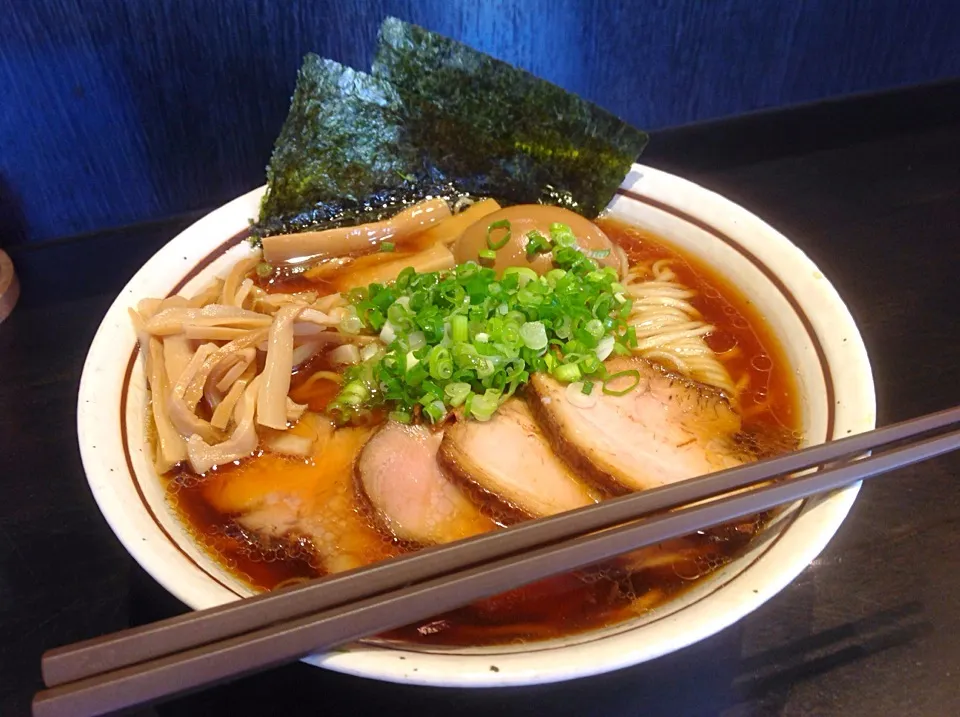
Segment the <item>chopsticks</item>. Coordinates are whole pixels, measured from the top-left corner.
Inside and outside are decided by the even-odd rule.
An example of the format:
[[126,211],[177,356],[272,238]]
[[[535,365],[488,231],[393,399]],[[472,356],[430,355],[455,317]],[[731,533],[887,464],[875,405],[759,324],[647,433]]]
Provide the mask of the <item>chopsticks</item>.
[[[193,613],[49,652],[43,658],[43,675],[50,689],[38,694],[34,702],[35,717],[96,715],[150,702],[271,667],[369,635],[414,622],[535,580],[586,566],[631,550],[680,536],[839,487],[960,448],[960,406],[945,411],[760,462],[625,497],[441,547],[210,610]],[[755,487],[735,495],[715,497],[833,461],[845,461],[840,466]],[[913,443],[850,463],[865,452],[908,441]],[[920,436],[949,428],[953,431],[917,442]],[[643,517],[672,508],[673,512]],[[694,507],[688,504],[712,498]]]

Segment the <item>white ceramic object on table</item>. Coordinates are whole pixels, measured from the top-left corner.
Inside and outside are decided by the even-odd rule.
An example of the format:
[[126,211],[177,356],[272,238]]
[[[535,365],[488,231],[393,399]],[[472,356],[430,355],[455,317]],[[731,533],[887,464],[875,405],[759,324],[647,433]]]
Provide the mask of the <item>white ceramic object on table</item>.
[[[166,589],[195,610],[218,605],[250,593],[249,588],[225,571],[196,544],[166,504],[163,486],[153,470],[144,437],[146,386],[127,309],[142,298],[194,292],[251,251],[247,243],[236,238],[258,212],[261,187],[213,211],[170,241],[133,277],[106,314],[88,353],[79,390],[78,431],[83,463],[94,496],[107,521],[131,555]],[[761,311],[781,341],[798,380],[805,436],[811,444],[871,429],[875,424],[875,394],[869,362],[859,332],[838,293],[812,262],[780,233],[740,206],[687,180],[636,164],[607,210],[611,215],[660,236],[684,252],[698,256],[734,282]],[[309,663],[346,673],[401,683],[470,687],[486,687],[545,683],[596,674],[649,660],[702,640],[747,615],[787,585],[822,551],[845,517],[860,487],[854,486],[828,496],[805,501],[782,513],[742,556],[701,581],[680,596],[643,617],[606,628],[547,642],[479,648],[396,647],[364,641],[329,654],[308,657]]]

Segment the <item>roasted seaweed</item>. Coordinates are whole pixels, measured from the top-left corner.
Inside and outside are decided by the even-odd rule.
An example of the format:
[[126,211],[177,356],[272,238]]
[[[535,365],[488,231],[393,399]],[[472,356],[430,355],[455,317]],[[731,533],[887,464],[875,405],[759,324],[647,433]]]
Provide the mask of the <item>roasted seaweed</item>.
[[541,202],[562,204],[592,218],[604,208],[648,139],[646,135],[599,108],[547,82],[450,39],[389,17],[382,26],[372,76],[308,54],[300,71],[289,114],[279,136],[267,172],[268,186],[254,234],[263,235],[375,220],[427,195],[455,196],[464,194],[495,197],[503,203]]
[[381,27],[378,50],[373,66],[373,75],[390,83],[399,95],[405,143],[422,151],[421,160],[472,194],[497,195],[516,202],[561,201],[587,217],[594,217],[605,207],[647,142],[647,135],[600,108],[544,80],[455,41],[394,18],[387,18]]
[[371,201],[392,205],[394,195],[402,196],[409,193],[413,183],[409,173],[417,152],[400,146],[399,102],[395,92],[387,82],[309,53],[300,69],[289,113],[278,138],[267,171],[267,191],[262,201],[259,233],[264,235],[285,231],[295,231],[318,225],[334,225],[361,219]]

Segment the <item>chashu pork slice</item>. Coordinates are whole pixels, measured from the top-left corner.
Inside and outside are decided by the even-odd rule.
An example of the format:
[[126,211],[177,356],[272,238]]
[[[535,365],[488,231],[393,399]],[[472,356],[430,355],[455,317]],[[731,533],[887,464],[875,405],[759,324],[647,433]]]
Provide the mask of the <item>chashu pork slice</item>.
[[[735,440],[741,426],[740,418],[720,392],[670,373],[647,361],[636,357],[618,357],[605,363],[609,374],[625,371],[637,371],[640,381],[634,389],[619,396],[604,393],[598,382],[589,397],[569,399],[567,386],[542,373],[534,374],[530,383],[532,409],[554,448],[581,476],[615,492],[645,490],[738,465],[748,459]],[[621,390],[632,384],[632,376],[612,380],[610,390]]]
[[315,436],[315,452],[309,461],[266,452],[258,458],[211,472],[202,483],[203,494],[208,503],[219,512],[232,516],[237,523],[263,538],[290,541],[306,538],[314,550],[319,564],[328,572],[338,572],[359,567],[397,554],[397,548],[372,525],[356,495],[353,467],[362,448],[372,434],[369,428],[335,428],[329,420],[309,412],[291,431]]
[[598,501],[598,495],[582,482],[565,462],[555,454],[524,400],[514,398],[502,405],[489,421],[462,420],[446,428],[439,452],[440,464],[452,475],[490,494],[526,517],[543,517],[592,504]]
[[390,421],[383,425],[361,451],[356,470],[359,483],[386,528],[397,538],[425,545],[450,542],[491,530],[496,526],[447,476],[438,463],[437,453],[443,438],[442,431]]

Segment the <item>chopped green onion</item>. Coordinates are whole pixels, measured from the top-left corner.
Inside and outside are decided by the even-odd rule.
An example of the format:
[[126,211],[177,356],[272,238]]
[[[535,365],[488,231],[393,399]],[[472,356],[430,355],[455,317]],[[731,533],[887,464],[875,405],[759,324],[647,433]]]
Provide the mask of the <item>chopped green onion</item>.
[[517,310],[513,310],[507,312],[506,316],[504,317],[505,321],[514,323],[519,326],[526,321],[526,316],[524,312]]
[[419,359],[415,356],[415,352],[411,350],[406,353],[406,370],[409,372],[420,363]]
[[620,342],[618,341],[614,343],[613,349],[613,353],[619,356],[627,356],[633,354],[629,349]]
[[539,278],[535,271],[527,267],[517,267],[513,266],[505,269],[503,273],[504,278],[515,275],[518,277],[519,286],[522,288],[532,281],[537,281]]
[[525,346],[530,349],[537,351],[547,348],[548,340],[545,327],[542,322],[537,321],[524,323],[519,330],[519,335]]
[[600,361],[606,360],[613,351],[615,351],[618,344],[612,335],[607,335],[600,339],[594,351],[596,358]]
[[613,307],[613,297],[609,294],[602,294],[597,300],[593,308],[593,313],[595,317],[604,317],[608,316]]
[[434,400],[423,405],[423,412],[430,418],[433,423],[440,421],[446,414],[446,409],[444,403],[439,400]]
[[[603,388],[605,394],[616,396],[621,396],[631,391],[639,385],[641,378],[639,371],[635,369],[629,369],[612,374],[606,377]],[[620,389],[614,389],[608,388],[608,385],[619,378],[632,378],[633,380],[626,388]]]
[[389,320],[384,323],[381,329],[379,336],[380,340],[385,344],[390,346],[396,338],[396,328]]
[[369,396],[369,391],[361,381],[355,380],[347,384],[337,397],[337,401],[341,401],[349,405],[359,405],[366,401]]
[[553,242],[560,247],[573,247],[576,243],[576,238],[569,226],[561,223],[551,223],[549,231]]
[[468,324],[467,317],[462,315],[454,315],[451,320],[451,338],[456,343],[462,343],[468,341]]
[[485,366],[475,346],[464,342],[454,344],[452,352],[454,361],[458,368],[475,371],[480,367]]
[[364,328],[363,321],[358,316],[347,314],[340,322],[338,326],[339,329],[342,333],[356,335]]
[[[509,222],[495,222],[488,227],[488,245],[478,250],[478,261],[468,261],[449,270],[421,273],[406,267],[393,283],[364,286],[345,292],[349,305],[340,323],[340,331],[380,338],[360,355],[363,362],[347,369],[342,390],[329,407],[330,415],[340,422],[360,418],[373,407],[383,406],[398,420],[440,421],[451,410],[460,408],[465,416],[486,420],[536,372],[546,372],[566,383],[584,382],[587,391],[604,378],[603,362],[610,354],[630,354],[630,344],[636,345],[636,330],[628,325],[633,300],[611,267],[600,268],[588,252],[581,251],[569,226],[556,223],[548,233],[529,232],[523,241],[532,254],[551,251],[554,268],[541,277],[529,267],[508,268],[500,277],[487,265],[496,259],[496,249],[505,245],[511,229]],[[613,392],[619,384],[606,383],[604,388]]]
[[430,375],[434,378],[440,380],[445,380],[450,378],[453,372],[453,361],[449,350],[441,346],[435,346],[430,352],[428,360]]
[[574,363],[568,364],[560,364],[555,368],[553,373],[555,377],[558,380],[565,383],[572,383],[581,379],[582,375],[578,365]]
[[489,390],[482,394],[473,394],[469,411],[472,416],[478,420],[483,421],[488,421],[499,406],[499,395],[495,392]]
[[532,230],[526,235],[528,240],[525,249],[528,260],[533,258],[537,253],[549,253],[552,249],[552,245],[550,240],[537,230]]
[[521,342],[520,330],[520,326],[513,322],[507,322],[503,327],[501,334],[501,339],[504,345],[510,347],[519,346]]
[[409,317],[410,313],[405,306],[398,301],[390,306],[387,312],[387,318],[390,323],[399,328],[407,328],[410,324]]
[[585,324],[584,329],[590,337],[597,341],[604,335],[604,327],[600,320],[596,319],[592,319]]
[[602,367],[602,364],[598,358],[594,355],[588,355],[579,361],[579,366],[582,373],[587,375],[596,373],[600,371]]
[[460,407],[465,401],[467,396],[471,394],[471,388],[470,384],[463,382],[454,382],[446,385],[444,392],[449,404],[453,407]]
[[392,242],[385,241],[380,244],[380,251],[387,253],[395,251],[395,244]]
[[559,269],[552,269],[545,275],[548,285],[552,288],[556,288],[557,284],[566,276],[566,271]]
[[426,339],[423,331],[416,331],[408,335],[407,341],[411,349],[418,350],[426,345]]
[[611,253],[611,249],[602,249],[598,250],[590,250],[585,253],[592,258],[597,259],[602,259],[607,257]]
[[567,342],[564,348],[565,352],[569,357],[585,353],[588,348],[581,342],[576,340],[572,340]]
[[395,286],[402,291],[406,289],[412,279],[416,274],[416,270],[412,267],[404,267],[399,274],[395,282]]
[[554,332],[559,339],[569,339],[572,333],[572,327],[573,323],[571,318],[569,315],[560,316],[560,320],[554,327]]
[[588,395],[588,396],[592,393],[594,386],[594,381],[584,381],[581,391],[584,395]]
[[[498,250],[507,244],[511,238],[511,225],[509,220],[504,219],[492,223],[488,226],[486,234],[486,241],[488,248],[495,251]],[[504,234],[501,239],[494,241],[491,236],[492,232],[496,230],[505,230]]]
[[480,357],[478,362],[475,368],[478,378],[483,379],[494,376],[496,368],[493,362],[488,358],[484,358]]
[[274,267],[270,264],[266,262],[261,262],[256,265],[256,272],[259,278],[266,278],[270,276],[274,273]]

